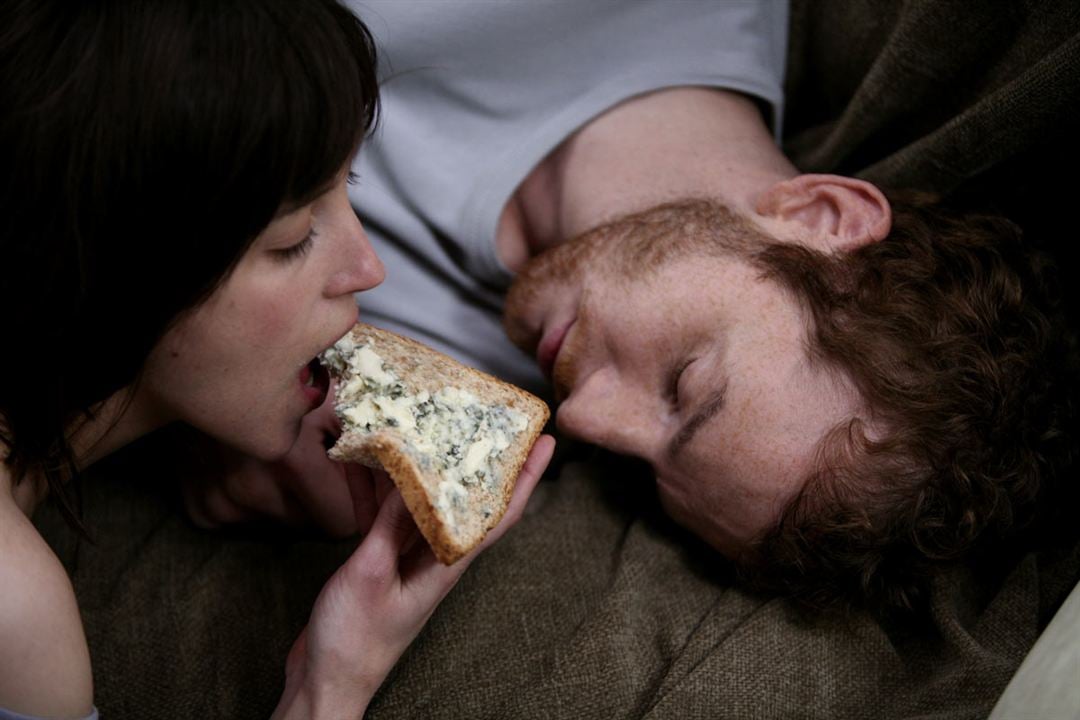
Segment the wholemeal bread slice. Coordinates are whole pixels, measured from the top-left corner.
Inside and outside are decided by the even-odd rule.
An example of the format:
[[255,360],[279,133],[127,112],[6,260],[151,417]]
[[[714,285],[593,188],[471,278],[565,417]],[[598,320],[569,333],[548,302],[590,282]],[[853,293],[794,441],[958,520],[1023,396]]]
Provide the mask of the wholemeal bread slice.
[[338,383],[335,408],[344,432],[329,452],[330,458],[387,470],[421,532],[442,564],[452,564],[477,546],[504,515],[520,469],[548,419],[550,410],[542,400],[512,385],[467,366],[446,355],[398,334],[360,323],[322,357]]

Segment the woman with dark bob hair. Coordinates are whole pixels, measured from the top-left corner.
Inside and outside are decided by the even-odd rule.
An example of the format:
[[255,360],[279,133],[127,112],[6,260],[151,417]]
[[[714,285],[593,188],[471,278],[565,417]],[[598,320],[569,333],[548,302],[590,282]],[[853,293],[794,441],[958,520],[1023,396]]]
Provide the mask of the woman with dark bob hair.
[[[85,467],[156,428],[180,421],[254,457],[276,460],[294,445],[304,416],[325,402],[329,381],[314,358],[351,328],[358,316],[354,294],[379,284],[384,272],[346,198],[347,167],[377,113],[373,42],[363,24],[332,0],[87,0],[15,0],[0,7],[0,304],[6,311],[0,374],[0,717],[94,717],[89,654],[72,587],[61,564],[28,519],[37,503],[51,492],[74,524],[79,521],[64,487]],[[416,538],[401,499],[384,478],[361,468],[344,468],[357,512],[370,526],[360,546],[325,586],[288,660],[279,717],[356,717],[468,562],[444,568]],[[528,461],[506,518],[487,542],[492,542],[515,521],[550,455],[551,439],[542,440]]]

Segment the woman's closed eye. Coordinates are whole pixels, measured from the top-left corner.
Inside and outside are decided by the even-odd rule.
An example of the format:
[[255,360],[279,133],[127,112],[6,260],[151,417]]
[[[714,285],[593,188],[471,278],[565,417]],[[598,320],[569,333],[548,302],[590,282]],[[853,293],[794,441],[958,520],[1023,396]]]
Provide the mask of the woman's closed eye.
[[289,262],[301,258],[309,252],[313,245],[314,239],[317,234],[313,228],[301,241],[283,249],[275,250],[275,256],[282,262]]

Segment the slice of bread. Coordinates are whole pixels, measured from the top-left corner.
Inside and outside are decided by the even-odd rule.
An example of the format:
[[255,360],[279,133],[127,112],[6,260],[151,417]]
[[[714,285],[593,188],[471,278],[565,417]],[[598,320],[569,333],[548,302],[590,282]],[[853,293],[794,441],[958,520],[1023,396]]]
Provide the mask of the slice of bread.
[[549,409],[542,400],[512,385],[474,369],[424,345],[395,333],[359,323],[350,333],[323,354],[323,362],[338,381],[335,408],[344,432],[329,452],[330,458],[387,470],[421,532],[442,564],[452,564],[476,547],[503,516],[525,459],[549,418]]

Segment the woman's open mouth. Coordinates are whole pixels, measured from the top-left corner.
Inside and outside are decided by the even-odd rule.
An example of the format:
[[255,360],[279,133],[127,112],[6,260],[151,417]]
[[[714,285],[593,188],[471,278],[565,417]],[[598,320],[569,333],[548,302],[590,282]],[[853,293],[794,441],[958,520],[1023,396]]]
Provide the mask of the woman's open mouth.
[[314,409],[322,405],[329,390],[330,378],[328,370],[322,365],[318,358],[314,358],[300,370],[298,377],[302,390]]

